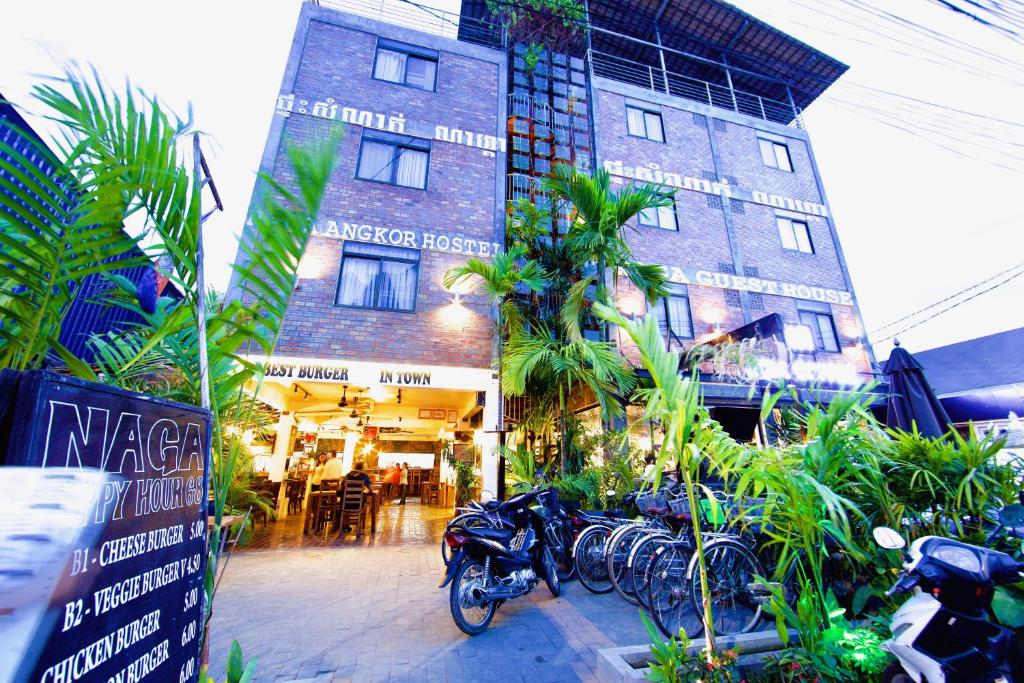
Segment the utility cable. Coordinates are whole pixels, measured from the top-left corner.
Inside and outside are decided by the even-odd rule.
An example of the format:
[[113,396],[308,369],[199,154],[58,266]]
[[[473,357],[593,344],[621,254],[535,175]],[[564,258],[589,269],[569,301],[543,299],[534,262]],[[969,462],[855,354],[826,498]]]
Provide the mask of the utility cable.
[[1024,274],[1024,270],[1021,270],[1008,278],[980,292],[976,293],[971,296],[954,303],[947,307],[920,321],[908,326],[889,336],[874,342],[875,344],[887,341],[936,318],[944,313],[978,297],[994,290],[1008,283]]
[[1024,261],[1001,272],[973,285],[960,290],[951,295],[877,328],[868,333],[869,336],[896,325],[909,319],[958,297],[966,293],[1001,277],[1013,271],[1024,267]]

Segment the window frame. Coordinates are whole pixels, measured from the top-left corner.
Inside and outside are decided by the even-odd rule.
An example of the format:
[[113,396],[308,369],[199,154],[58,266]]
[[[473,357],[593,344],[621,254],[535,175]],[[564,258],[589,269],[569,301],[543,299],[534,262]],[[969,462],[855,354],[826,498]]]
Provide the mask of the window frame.
[[[421,250],[404,247],[394,247],[390,245],[381,245],[374,243],[366,243],[353,240],[348,240],[343,243],[341,259],[333,306],[338,308],[399,313],[416,313],[418,301],[419,279],[421,273],[420,266],[422,261]],[[415,268],[415,273],[412,308],[408,309],[387,308],[376,305],[372,306],[366,306],[339,303],[340,294],[344,273],[346,257],[351,257],[366,260],[373,260],[379,263],[386,261],[413,264]],[[375,246],[382,246],[395,249],[403,249],[407,251],[416,251],[417,259],[405,259],[378,255],[354,253],[347,253],[346,248],[349,243],[364,244]],[[379,266],[374,281],[374,287],[373,299],[376,304],[379,300],[380,286],[379,279],[383,269]]]
[[[648,305],[648,310],[657,313],[653,309],[656,307],[661,307],[665,317],[666,330],[666,334],[670,333],[677,339],[681,341],[688,341],[696,339],[696,333],[692,311],[691,302],[687,286],[679,283],[669,283],[669,294]],[[669,314],[668,303],[668,299],[673,298],[685,299],[685,308],[687,313],[690,332],[689,336],[680,335],[675,333],[672,328],[672,320]],[[671,343],[672,337],[666,335],[666,342]]]
[[[667,139],[665,131],[664,120],[661,110],[648,106],[644,106],[638,103],[626,102],[625,108],[627,136],[650,141],[662,144],[667,144]],[[644,131],[644,135],[638,135],[630,131],[629,120],[629,110],[632,109],[643,113]],[[648,133],[649,128],[647,118],[648,115],[657,116],[661,133],[661,140],[651,138]]]
[[[431,141],[410,136],[385,133],[381,131],[364,129],[361,139],[355,167],[355,180],[378,183],[411,190],[426,191],[429,185],[430,167],[432,148]],[[360,171],[364,151],[364,147],[367,142],[391,146],[395,151],[389,164],[390,168],[389,179],[362,177]],[[397,160],[401,149],[425,153],[427,160],[422,187],[404,185],[397,182],[398,165]]]
[[[789,144],[785,142],[781,142],[769,138],[758,136],[758,143],[760,155],[764,166],[777,169],[784,172],[795,173],[792,161],[792,156],[789,149]],[[766,157],[764,144],[770,145],[772,150],[772,164]],[[779,161],[779,157],[780,147],[785,158],[788,168],[783,168]]]
[[[812,337],[815,341],[815,353],[842,354],[842,345],[831,307],[827,304],[808,301],[797,301],[797,316],[799,325],[808,326],[803,319],[804,315],[813,316],[819,334],[815,335],[815,328],[811,329]],[[824,336],[821,332],[821,317],[827,318],[836,346],[835,351],[817,346],[817,337],[821,337],[824,345]]]
[[[656,212],[658,223],[649,223],[644,221],[643,212],[637,212],[637,220],[638,226],[648,228],[656,229],[664,231],[679,231],[679,224],[676,201],[674,197],[670,199],[671,203],[669,207],[659,207],[651,209]],[[671,228],[660,225],[661,210],[671,208],[674,224]]]
[[[414,89],[423,92],[437,92],[437,84],[440,68],[440,52],[402,42],[389,40],[378,37],[371,71],[371,80]],[[376,73],[380,50],[398,53],[406,55],[406,60],[403,70],[402,81],[394,81],[378,77]],[[408,60],[409,56],[434,63],[434,78],[431,88],[424,88],[408,83]]]
[[[786,250],[804,254],[812,255],[816,254],[816,250],[809,226],[809,221],[805,219],[798,219],[787,216],[775,215],[776,225],[782,248]],[[802,225],[809,250],[800,249],[800,240],[797,238],[795,224]],[[796,248],[786,246],[786,242],[783,236],[783,220],[789,224],[789,230]]]

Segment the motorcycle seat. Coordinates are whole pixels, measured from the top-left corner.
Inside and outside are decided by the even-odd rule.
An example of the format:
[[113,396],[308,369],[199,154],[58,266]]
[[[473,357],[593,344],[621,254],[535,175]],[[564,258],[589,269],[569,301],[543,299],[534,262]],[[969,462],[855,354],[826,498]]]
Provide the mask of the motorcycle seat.
[[515,530],[506,528],[495,529],[484,527],[477,527],[470,530],[472,534],[491,540],[500,541],[506,541],[511,539]]

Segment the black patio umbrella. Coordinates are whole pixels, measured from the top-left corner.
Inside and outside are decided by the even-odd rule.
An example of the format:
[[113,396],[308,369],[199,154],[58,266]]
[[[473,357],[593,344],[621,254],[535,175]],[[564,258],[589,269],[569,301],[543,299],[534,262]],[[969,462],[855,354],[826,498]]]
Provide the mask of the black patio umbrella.
[[887,425],[909,432],[915,422],[918,432],[928,437],[939,437],[947,432],[951,422],[946,411],[931,388],[925,376],[922,365],[908,352],[900,347],[898,339],[884,368],[884,372],[889,378],[890,391],[887,403]]

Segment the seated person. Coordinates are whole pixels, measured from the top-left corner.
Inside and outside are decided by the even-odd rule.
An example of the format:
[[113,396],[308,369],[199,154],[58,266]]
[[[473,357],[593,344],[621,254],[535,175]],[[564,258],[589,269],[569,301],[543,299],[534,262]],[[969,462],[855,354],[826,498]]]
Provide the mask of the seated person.
[[354,469],[344,476],[346,480],[358,479],[362,480],[365,488],[369,490],[371,483],[370,477],[364,472],[364,462],[359,462],[355,464]]
[[343,464],[342,460],[336,456],[336,451],[331,451],[329,457],[322,467],[320,474],[320,481],[327,480],[341,479],[343,474]]

